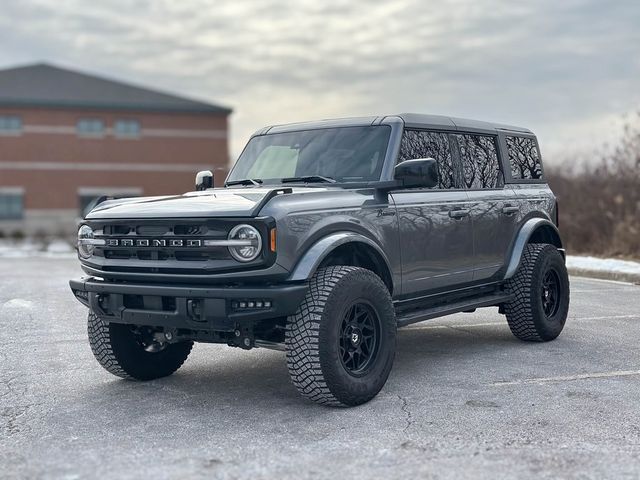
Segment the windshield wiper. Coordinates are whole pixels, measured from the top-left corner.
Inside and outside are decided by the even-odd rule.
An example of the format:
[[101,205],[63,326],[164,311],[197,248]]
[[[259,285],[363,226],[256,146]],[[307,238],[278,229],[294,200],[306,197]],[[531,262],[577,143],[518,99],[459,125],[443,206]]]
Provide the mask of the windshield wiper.
[[294,183],[298,182],[307,183],[336,183],[336,180],[330,177],[323,176],[319,175],[307,175],[309,176],[290,177],[282,178],[281,181],[283,183]]
[[257,186],[263,183],[264,182],[260,179],[252,179],[246,178],[248,179],[233,180],[225,182],[225,188],[226,186],[239,185],[252,185]]

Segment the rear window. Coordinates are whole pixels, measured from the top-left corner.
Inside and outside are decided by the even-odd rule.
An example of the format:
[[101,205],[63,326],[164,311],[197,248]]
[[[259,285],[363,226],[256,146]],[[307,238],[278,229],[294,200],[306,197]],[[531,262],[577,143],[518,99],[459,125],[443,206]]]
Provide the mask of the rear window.
[[532,138],[512,136],[507,136],[506,139],[511,176],[515,179],[542,179],[542,171],[541,158],[536,143]]

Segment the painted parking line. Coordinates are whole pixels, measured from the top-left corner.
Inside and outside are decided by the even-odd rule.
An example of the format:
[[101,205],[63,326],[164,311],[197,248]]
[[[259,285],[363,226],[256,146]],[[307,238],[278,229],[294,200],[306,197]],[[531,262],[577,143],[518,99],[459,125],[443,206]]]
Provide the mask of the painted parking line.
[[627,319],[640,318],[640,314],[629,314],[627,315],[613,315],[603,316],[581,317],[570,317],[570,320],[595,320],[618,319]]
[[[605,279],[589,277],[569,276],[576,279],[580,283],[609,283],[624,286],[636,286],[636,284],[632,282],[623,281],[619,280]],[[572,291],[573,293],[573,288]]]
[[[595,288],[593,289],[579,289],[571,290],[571,294],[579,294],[588,293],[590,294],[609,293],[613,292],[618,293],[627,293],[632,292],[636,293],[638,289],[634,288],[610,289]],[[633,287],[631,284],[629,287]]]
[[621,371],[601,372],[589,373],[566,376],[546,377],[534,378],[510,381],[495,382],[490,384],[492,386],[512,386],[517,385],[540,384],[572,381],[589,379],[608,378],[636,376],[640,375],[640,370],[629,370],[625,371]]

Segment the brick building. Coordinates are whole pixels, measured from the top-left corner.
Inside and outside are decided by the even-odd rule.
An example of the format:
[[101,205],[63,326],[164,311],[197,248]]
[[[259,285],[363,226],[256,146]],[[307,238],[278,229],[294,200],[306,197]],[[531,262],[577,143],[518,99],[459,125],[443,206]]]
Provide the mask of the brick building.
[[207,169],[214,170],[217,185],[225,178],[228,164],[228,108],[192,100],[44,64],[0,70],[0,234],[8,235],[19,232],[29,235],[34,233],[65,234],[72,232],[84,209],[96,198],[102,196],[131,196],[173,194],[192,190],[196,171]]

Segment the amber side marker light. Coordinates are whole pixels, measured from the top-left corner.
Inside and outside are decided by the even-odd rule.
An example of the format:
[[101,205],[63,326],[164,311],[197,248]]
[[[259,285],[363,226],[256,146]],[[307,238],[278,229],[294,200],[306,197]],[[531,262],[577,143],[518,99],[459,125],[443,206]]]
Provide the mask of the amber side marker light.
[[276,252],[276,228],[272,228],[270,231],[270,243],[269,241],[270,251],[272,252]]

